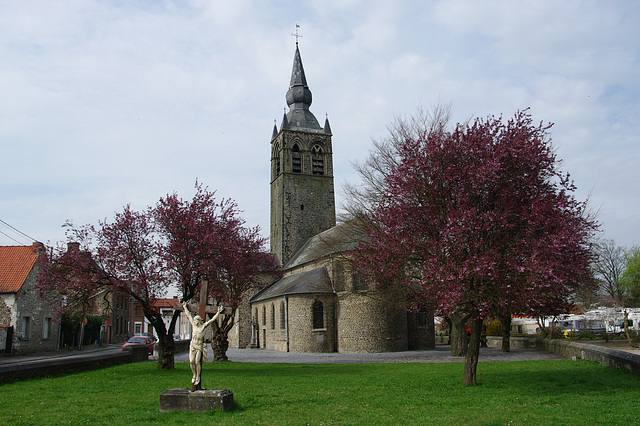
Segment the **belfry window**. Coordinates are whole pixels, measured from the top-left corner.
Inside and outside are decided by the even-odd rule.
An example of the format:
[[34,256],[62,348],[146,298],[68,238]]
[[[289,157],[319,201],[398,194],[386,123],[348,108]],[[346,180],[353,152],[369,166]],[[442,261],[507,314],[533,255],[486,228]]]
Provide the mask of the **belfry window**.
[[324,175],[324,159],[323,150],[321,146],[315,145],[312,149],[312,174]]
[[296,143],[292,149],[292,171],[295,173],[301,173],[302,169],[302,160],[299,147]]
[[323,303],[320,301],[315,301],[313,305],[313,329],[324,329],[324,314]]

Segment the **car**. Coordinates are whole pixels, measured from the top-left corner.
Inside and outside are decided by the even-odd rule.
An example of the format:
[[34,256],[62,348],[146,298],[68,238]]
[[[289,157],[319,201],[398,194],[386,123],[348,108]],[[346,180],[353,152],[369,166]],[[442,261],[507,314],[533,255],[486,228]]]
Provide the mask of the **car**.
[[155,342],[153,338],[146,336],[132,336],[128,341],[124,343],[122,347],[122,351],[125,351],[127,348],[137,346],[148,346],[148,354],[152,354],[154,350]]
[[143,333],[138,333],[134,334],[134,336],[138,336],[149,337],[155,342],[157,342],[158,339],[151,333],[145,332]]

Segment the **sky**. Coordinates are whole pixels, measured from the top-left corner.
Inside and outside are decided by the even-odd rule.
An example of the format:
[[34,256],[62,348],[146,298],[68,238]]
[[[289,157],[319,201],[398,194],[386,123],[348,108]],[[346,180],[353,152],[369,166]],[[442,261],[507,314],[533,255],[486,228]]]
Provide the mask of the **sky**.
[[193,196],[196,180],[223,198],[235,199],[248,227],[260,226],[265,237],[269,232],[270,140],[275,120],[280,128],[293,61],[296,25],[300,26],[299,46],[313,101],[310,109],[322,124],[328,116],[333,134],[333,155],[337,205],[342,204],[344,183],[359,181],[351,164],[366,157],[372,141],[386,137],[389,123],[438,104],[450,104],[454,123],[493,115],[507,117],[528,107],[535,122],[554,123],[550,133],[563,167],[575,181],[579,201],[587,199],[601,224],[602,236],[624,246],[640,245],[640,2],[633,0],[611,2],[542,0],[533,2],[462,0],[427,1],[327,0],[323,1],[197,0],[186,1],[134,0],[0,1],[0,245],[32,244],[33,239],[50,244],[67,241],[62,226],[68,220],[79,226],[110,219],[126,205],[141,211],[173,191],[186,200]]

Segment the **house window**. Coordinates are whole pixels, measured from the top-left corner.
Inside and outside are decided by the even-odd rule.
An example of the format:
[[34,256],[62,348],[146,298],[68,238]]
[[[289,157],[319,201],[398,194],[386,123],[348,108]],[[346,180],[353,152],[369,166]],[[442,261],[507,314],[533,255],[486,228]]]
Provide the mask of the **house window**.
[[280,328],[281,330],[285,329],[286,325],[285,310],[285,303],[283,302],[281,302],[280,307]]
[[272,302],[271,309],[271,323],[270,323],[272,331],[273,330],[275,330],[275,307],[273,303]]
[[315,301],[312,308],[313,312],[313,329],[324,329],[324,314],[323,303],[320,301]]
[[52,337],[52,318],[49,317],[45,317],[43,323],[43,334],[42,332],[43,339],[51,339]]
[[299,147],[296,143],[292,148],[292,171],[295,173],[301,173],[302,167],[302,161]]
[[140,322],[136,322],[134,325],[134,334],[140,334],[142,331],[142,324]]
[[324,160],[323,149],[317,145],[312,148],[312,174],[323,175],[324,173]]
[[31,317],[29,316],[23,316],[22,318],[21,327],[22,339],[25,340],[29,340],[31,336]]
[[266,327],[266,308],[264,305],[262,308],[262,323],[263,327]]

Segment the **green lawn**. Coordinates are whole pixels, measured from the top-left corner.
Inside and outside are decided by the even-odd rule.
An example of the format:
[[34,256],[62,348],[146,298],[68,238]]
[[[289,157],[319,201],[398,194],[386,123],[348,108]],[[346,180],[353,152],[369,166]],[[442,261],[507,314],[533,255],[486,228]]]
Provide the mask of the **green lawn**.
[[158,371],[155,362],[131,364],[65,376],[11,383],[0,386],[0,424],[214,424],[223,425],[246,424],[391,424],[444,424],[535,425],[640,424],[640,378],[629,373],[586,361],[556,360],[518,362],[480,363],[478,369],[479,387],[461,386],[463,363],[427,364],[416,363],[400,364],[313,365],[231,363],[204,364],[203,387],[229,389],[234,393],[235,409],[229,412],[189,413],[159,413],[159,395],[166,389],[189,386],[191,374],[187,363],[178,363],[173,371]]

